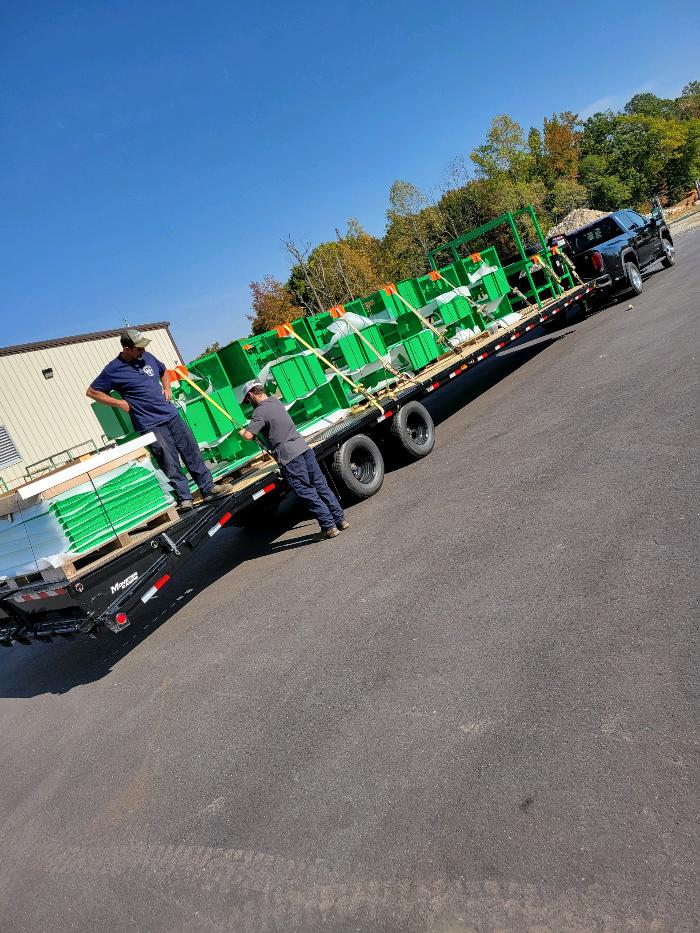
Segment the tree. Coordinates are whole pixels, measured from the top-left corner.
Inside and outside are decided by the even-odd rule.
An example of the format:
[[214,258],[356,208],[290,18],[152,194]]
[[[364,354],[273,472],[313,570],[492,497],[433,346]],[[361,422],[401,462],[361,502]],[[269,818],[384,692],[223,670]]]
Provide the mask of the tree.
[[262,280],[258,282],[254,281],[250,283],[251,299],[253,314],[247,315],[248,319],[252,322],[252,334],[260,334],[272,329],[277,325],[291,321],[303,315],[303,309],[294,305],[291,294],[287,287],[271,275],[265,275]]
[[217,340],[210,345],[204,348],[196,358],[198,359],[203,356],[213,353],[221,349],[221,343]]
[[475,165],[477,176],[481,178],[494,178],[505,174],[515,180],[522,180],[526,166],[525,158],[526,154],[524,137],[521,126],[506,113],[494,118],[487,134],[486,142],[472,150],[471,158]]
[[680,97],[675,101],[680,118],[685,119],[696,119],[700,118],[700,81],[693,81],[686,85],[683,89]]
[[428,266],[427,253],[446,238],[447,231],[440,211],[423,192],[410,182],[396,180],[392,185],[389,194],[389,207],[387,213],[387,228],[383,243],[389,276],[395,280],[422,274]]
[[580,123],[576,114],[566,111],[559,114],[553,114],[551,119],[544,118],[542,170],[542,176],[546,183],[552,185],[561,177],[574,181],[578,178],[580,142],[581,138]]
[[635,95],[628,101],[624,108],[624,113],[628,115],[640,115],[650,117],[675,118],[677,114],[677,110],[676,101],[669,99],[663,99],[649,92],[643,92]]
[[547,193],[545,200],[548,215],[556,223],[571,211],[588,205],[588,190],[584,185],[569,177],[563,177],[557,179]]
[[296,260],[286,286],[296,302],[307,309],[308,313],[317,313],[337,304],[341,304],[375,290],[384,281],[386,274],[381,242],[364,231],[357,220],[353,219],[348,222],[345,235],[336,229],[336,240],[321,243],[311,250],[308,243],[303,249],[289,240],[287,244],[290,253]]
[[599,210],[614,210],[623,205],[630,203],[630,190],[620,177],[610,172],[608,162],[604,156],[590,153],[583,158],[580,168],[580,179],[587,192],[589,204]]

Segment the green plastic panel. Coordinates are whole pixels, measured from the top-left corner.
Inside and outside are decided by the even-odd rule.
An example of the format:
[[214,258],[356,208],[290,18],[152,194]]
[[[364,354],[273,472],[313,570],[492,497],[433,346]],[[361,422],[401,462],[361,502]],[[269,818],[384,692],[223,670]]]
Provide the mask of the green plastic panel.
[[315,388],[324,384],[326,380],[325,374],[320,362],[317,357],[311,354],[304,355],[299,354],[271,366],[270,370],[272,378],[279,389],[284,401],[291,402],[306,394]]

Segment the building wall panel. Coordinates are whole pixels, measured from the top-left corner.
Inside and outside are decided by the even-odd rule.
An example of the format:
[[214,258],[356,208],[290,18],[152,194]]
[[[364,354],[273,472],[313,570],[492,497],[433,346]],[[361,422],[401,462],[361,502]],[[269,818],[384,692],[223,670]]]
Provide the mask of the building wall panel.
[[[0,470],[0,477],[9,488],[21,482],[29,465],[71,447],[91,441],[99,448],[104,444],[100,425],[85,394],[87,388],[104,366],[118,354],[120,347],[118,338],[111,336],[53,347],[27,350],[0,356],[0,424],[4,425],[22,456],[22,462]],[[146,332],[152,342],[147,348],[169,368],[183,362],[166,327]],[[47,380],[42,374],[42,369],[53,369],[53,378]]]

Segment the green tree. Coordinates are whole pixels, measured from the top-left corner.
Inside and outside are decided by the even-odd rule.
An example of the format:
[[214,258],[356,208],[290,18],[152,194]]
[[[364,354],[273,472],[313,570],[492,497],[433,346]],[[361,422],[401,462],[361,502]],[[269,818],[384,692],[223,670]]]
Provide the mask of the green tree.
[[677,106],[675,101],[670,99],[663,99],[649,92],[643,92],[635,95],[628,101],[624,108],[624,113],[628,115],[638,115],[650,117],[675,118],[677,114]]
[[481,178],[495,178],[501,176],[507,176],[516,181],[524,179],[527,167],[525,142],[522,127],[507,114],[494,117],[487,135],[486,142],[473,150],[470,156],[476,167],[476,175]]
[[676,100],[676,104],[679,115],[684,119],[696,119],[700,118],[700,81],[693,81],[686,85],[683,89],[680,97]]
[[398,180],[393,183],[390,189],[386,232],[382,242],[389,276],[393,279],[401,279],[417,275],[425,271],[428,265],[427,256],[429,251],[447,237],[447,229],[440,211],[421,190],[411,183]]

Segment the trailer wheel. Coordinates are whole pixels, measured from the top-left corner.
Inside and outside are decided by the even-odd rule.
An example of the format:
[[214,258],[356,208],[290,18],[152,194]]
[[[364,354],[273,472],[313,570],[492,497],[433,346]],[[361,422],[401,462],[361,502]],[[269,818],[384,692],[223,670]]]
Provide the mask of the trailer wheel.
[[435,429],[433,420],[427,409],[420,403],[416,401],[410,401],[397,412],[390,424],[390,436],[396,446],[403,455],[412,460],[417,460],[426,456],[433,450],[435,443]]
[[334,454],[330,463],[330,469],[335,480],[355,499],[365,499],[371,497],[381,488],[384,478],[384,461],[377,445],[367,435],[359,434],[348,439]]

